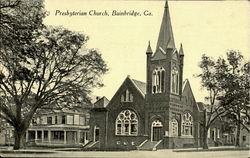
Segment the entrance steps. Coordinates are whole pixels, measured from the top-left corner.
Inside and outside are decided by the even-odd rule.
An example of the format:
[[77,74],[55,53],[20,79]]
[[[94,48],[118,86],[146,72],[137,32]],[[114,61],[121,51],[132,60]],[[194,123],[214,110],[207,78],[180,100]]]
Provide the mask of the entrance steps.
[[162,140],[156,141],[145,140],[141,145],[137,147],[138,150],[142,150],[153,151],[157,150],[157,148],[162,142]]
[[98,147],[100,143],[98,142],[100,141],[96,141],[94,142],[90,142],[84,146],[85,149]]

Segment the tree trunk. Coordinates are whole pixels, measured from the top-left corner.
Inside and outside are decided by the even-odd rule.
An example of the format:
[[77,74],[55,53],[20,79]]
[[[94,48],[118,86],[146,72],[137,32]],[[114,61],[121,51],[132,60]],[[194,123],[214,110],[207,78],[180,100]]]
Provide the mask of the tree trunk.
[[208,131],[206,127],[204,127],[203,136],[203,146],[202,144],[203,149],[208,149],[208,144],[207,135]]
[[207,113],[205,109],[203,115],[204,116],[203,121],[203,138],[202,136],[203,140],[203,146],[202,144],[203,149],[208,149],[208,142],[207,138],[208,130],[209,127],[207,127]]
[[237,121],[236,119],[237,123],[237,127],[236,136],[235,146],[239,147],[240,145],[240,133],[241,123],[240,116],[241,118],[240,113],[241,115],[239,106],[237,106],[238,110],[237,111]]
[[15,128],[14,134],[14,138],[15,140],[13,149],[16,150],[23,148],[23,141],[25,132],[26,131],[19,128]]
[[237,120],[237,126],[236,137],[235,146],[239,147],[240,145],[240,129],[241,127],[240,120]]

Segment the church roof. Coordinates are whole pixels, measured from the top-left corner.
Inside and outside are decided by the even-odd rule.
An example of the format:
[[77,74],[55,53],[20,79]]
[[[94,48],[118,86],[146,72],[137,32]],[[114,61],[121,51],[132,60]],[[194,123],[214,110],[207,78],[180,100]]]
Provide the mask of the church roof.
[[146,83],[144,82],[133,79],[131,79],[139,90],[145,95],[146,93]]
[[168,1],[166,1],[163,17],[159,34],[156,50],[159,50],[157,49],[161,48],[166,51],[167,48],[171,48],[173,49],[175,48],[175,44],[174,39],[172,28],[170,16],[168,4]]
[[204,111],[206,109],[204,103],[200,102],[197,102],[198,110],[200,111]]

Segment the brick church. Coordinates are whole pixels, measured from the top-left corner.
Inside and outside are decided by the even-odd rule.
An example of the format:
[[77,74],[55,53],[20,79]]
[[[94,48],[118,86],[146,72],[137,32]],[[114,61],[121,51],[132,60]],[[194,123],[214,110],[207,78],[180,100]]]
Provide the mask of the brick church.
[[198,109],[189,81],[183,79],[184,53],[182,45],[178,48],[176,47],[171,24],[168,2],[166,2],[158,39],[156,50],[153,52],[149,42],[146,52],[146,83],[133,79],[128,76],[109,102],[105,97],[101,98],[95,103],[91,113],[90,124],[90,140],[93,142],[88,146],[105,149],[147,149],[174,148],[193,147],[197,146],[198,142],[199,129],[198,124]]

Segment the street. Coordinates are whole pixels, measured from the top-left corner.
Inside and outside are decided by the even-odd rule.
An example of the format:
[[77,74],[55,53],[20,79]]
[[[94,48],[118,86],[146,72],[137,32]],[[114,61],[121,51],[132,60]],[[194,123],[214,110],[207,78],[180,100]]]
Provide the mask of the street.
[[101,152],[97,151],[95,152],[91,151],[87,151],[83,152],[77,151],[69,152],[71,151],[56,151],[55,153],[35,154],[17,154],[9,153],[1,154],[2,157],[76,157],[91,158],[95,157],[96,158],[246,158],[250,157],[250,155],[249,151],[245,150],[237,151],[218,151],[198,152],[174,152],[171,150],[159,150],[157,151],[143,151],[113,152]]

